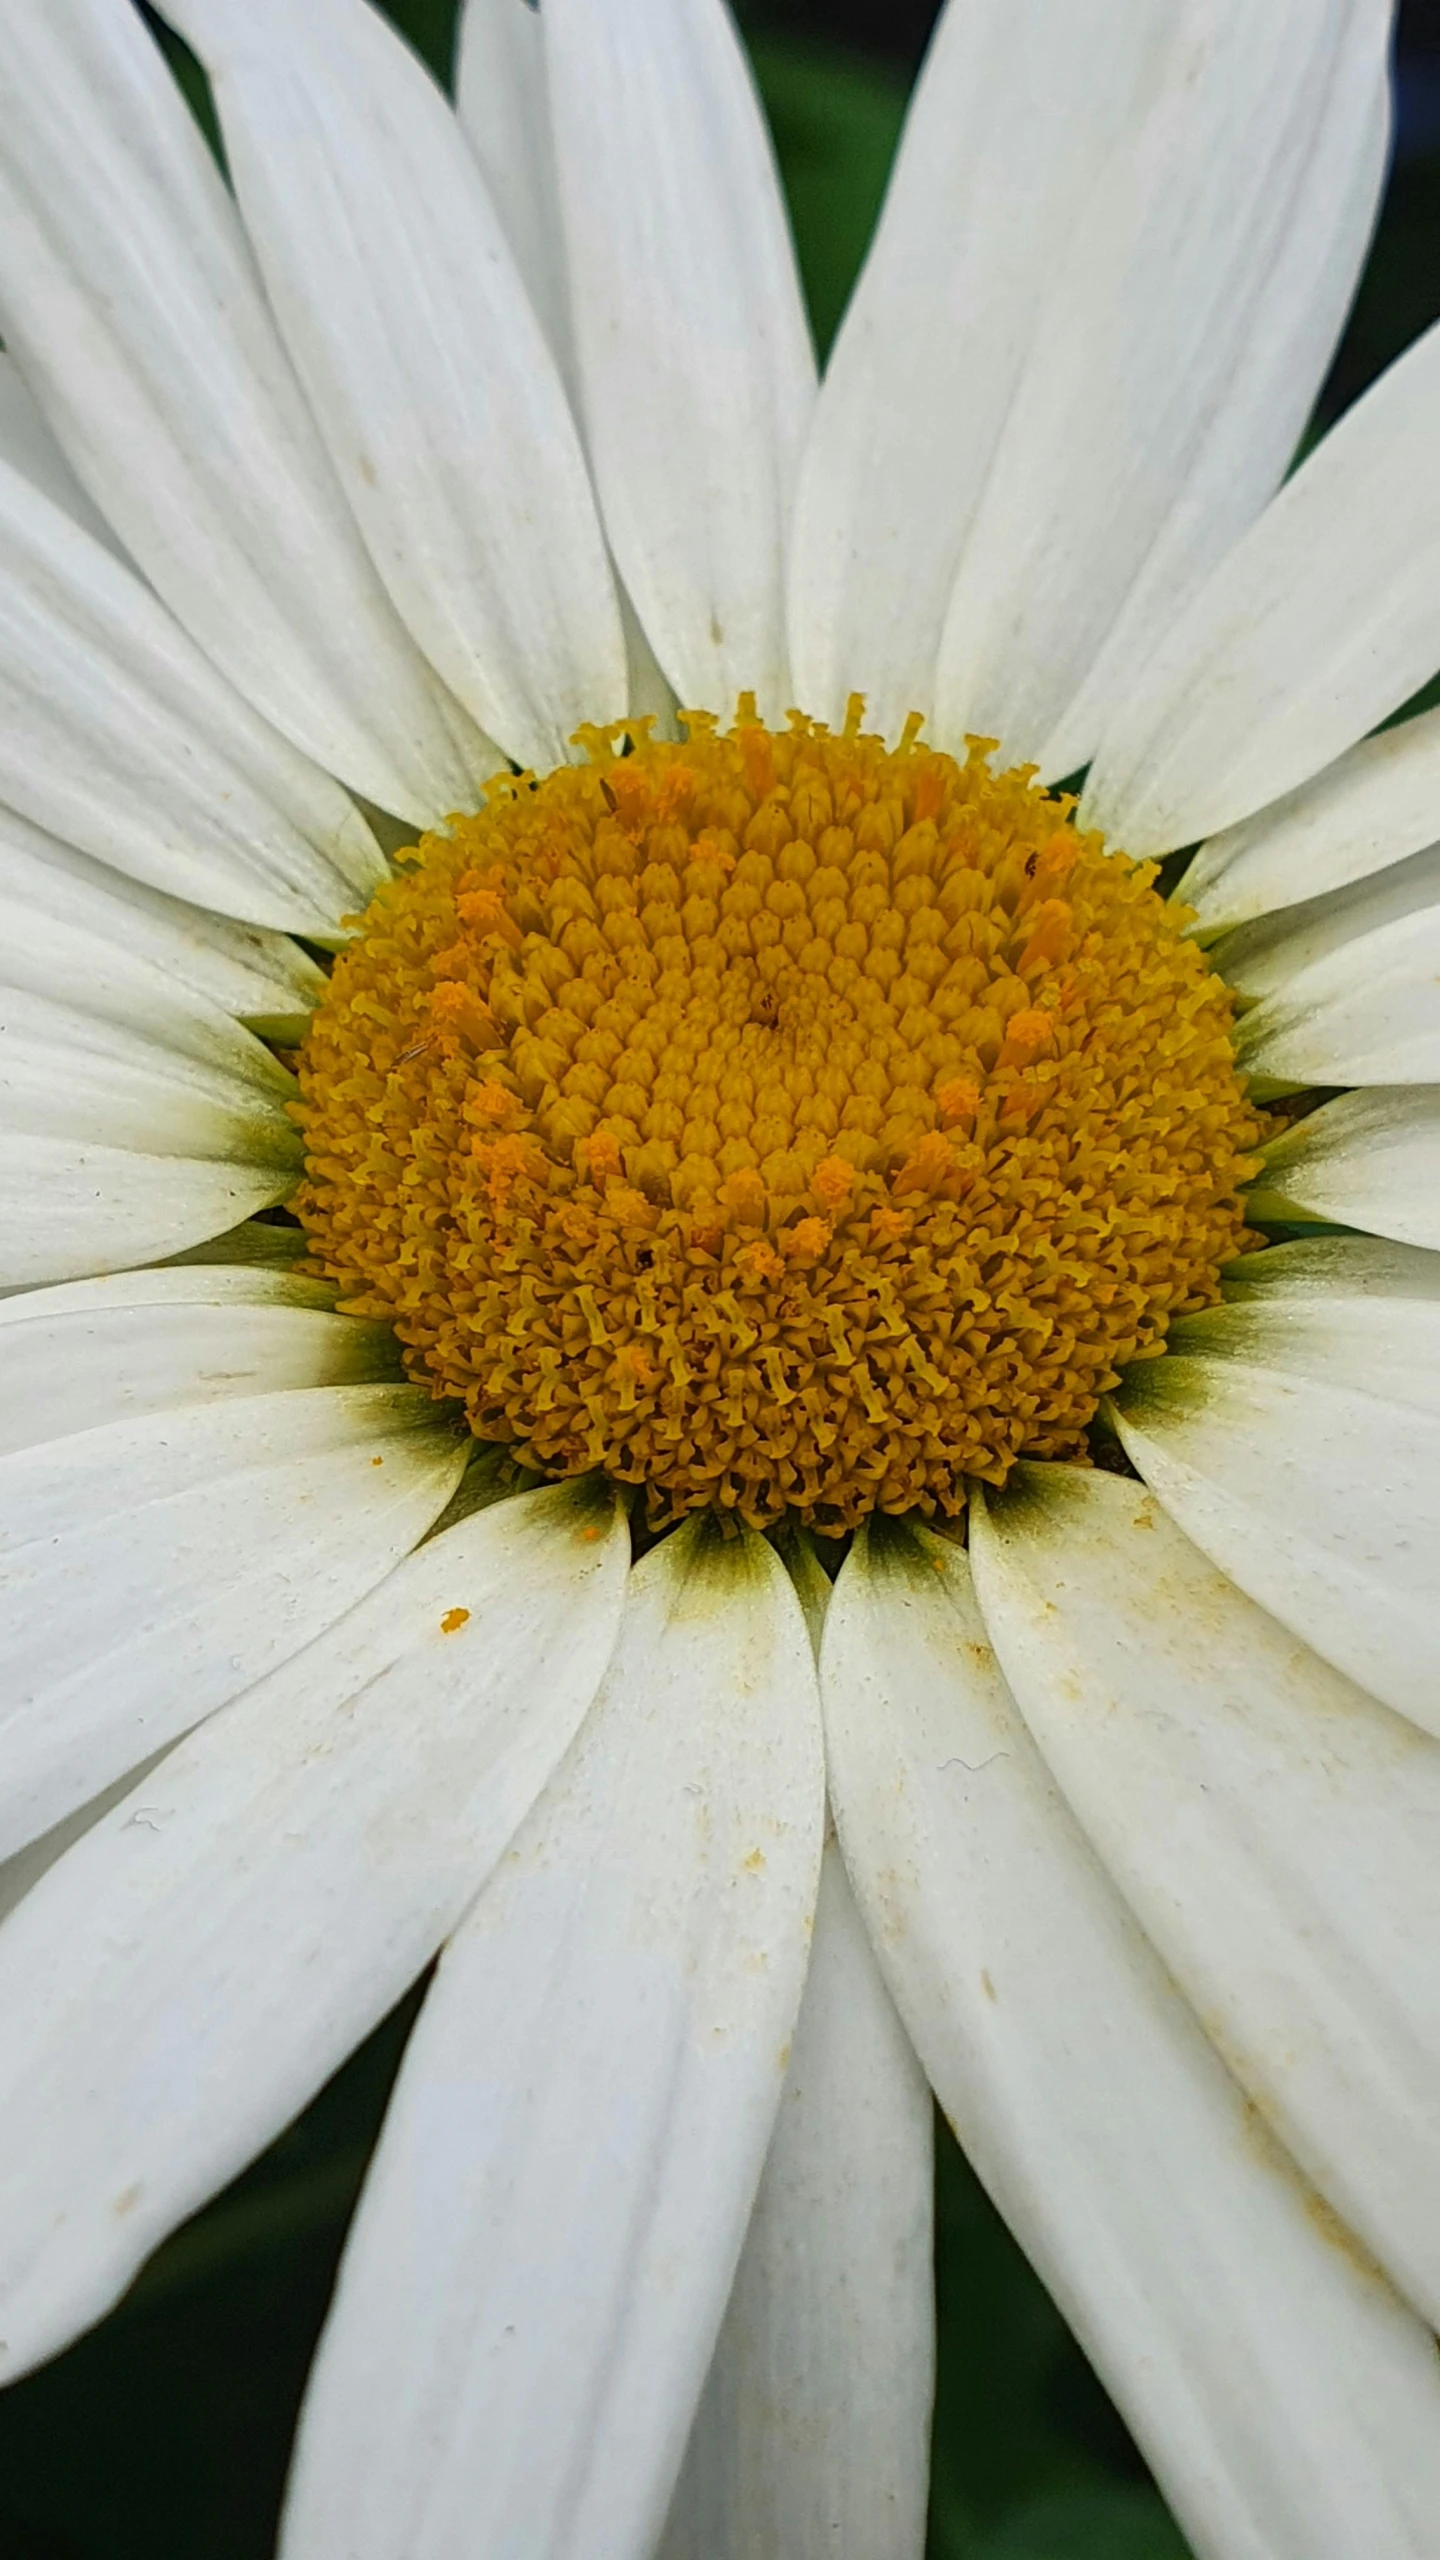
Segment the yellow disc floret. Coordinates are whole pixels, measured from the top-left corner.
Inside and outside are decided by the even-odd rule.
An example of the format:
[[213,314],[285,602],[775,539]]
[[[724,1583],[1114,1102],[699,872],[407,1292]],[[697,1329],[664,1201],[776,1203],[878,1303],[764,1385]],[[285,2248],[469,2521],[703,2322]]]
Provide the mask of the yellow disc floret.
[[1070,808],[973,748],[968,760],[801,721],[770,733],[742,710],[731,732],[697,715],[678,745],[619,730],[589,736],[590,763],[493,785],[484,811],[424,840],[373,903],[336,969],[299,1061],[307,1171],[297,1205],[316,1259],[358,1311],[392,1320],[415,1375],[462,1404],[473,1430],[549,1476],[598,1468],[645,1489],[653,1523],[711,1504],[761,1526],[788,1514],[838,1532],[873,1510],[959,1512],[967,1473],[999,1483],[1019,1454],[1070,1458],[1122,1365],[1159,1347],[1171,1316],[1208,1303],[1244,1232],[1238,1190],[1260,1131],[1234,1070],[1229,997],[1140,868],[1075,829]]

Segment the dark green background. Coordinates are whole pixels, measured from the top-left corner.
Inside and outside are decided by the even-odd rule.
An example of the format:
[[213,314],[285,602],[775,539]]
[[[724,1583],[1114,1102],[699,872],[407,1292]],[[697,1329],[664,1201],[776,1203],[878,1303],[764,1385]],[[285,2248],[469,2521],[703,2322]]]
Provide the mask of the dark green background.
[[[258,2165],[157,2255],[123,2306],[95,2334],[0,2400],[0,2560],[268,2560],[295,2411],[348,2215],[414,2007],[412,1998]],[[1185,2550],[1121,2421],[950,2141],[942,2132],[937,2188],[940,2355],[931,2560],[1184,2560]],[[925,0],[795,0],[743,13],[781,156],[818,340],[831,337],[879,201],[910,78],[932,13]],[[1402,147],[1365,286],[1320,409],[1330,417],[1440,309],[1440,7],[1414,0],[1402,13]],[[444,76],[452,47],[453,0],[394,0],[389,12]]]

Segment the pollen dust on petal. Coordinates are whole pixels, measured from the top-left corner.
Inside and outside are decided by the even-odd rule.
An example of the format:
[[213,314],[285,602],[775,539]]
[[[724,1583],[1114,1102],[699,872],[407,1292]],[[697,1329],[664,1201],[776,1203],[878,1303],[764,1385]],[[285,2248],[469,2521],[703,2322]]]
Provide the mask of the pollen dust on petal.
[[1215,1299],[1217,1271],[1244,1240],[1239,1188],[1262,1130],[1234,1067],[1230,998],[1140,867],[1075,828],[1071,803],[1038,791],[1028,769],[994,773],[983,741],[961,762],[920,745],[914,723],[899,746],[800,719],[772,733],[744,698],[732,729],[692,714],[683,743],[653,742],[644,723],[584,735],[589,763],[491,784],[485,809],[415,847],[339,961],[298,1063],[307,1170],[297,1202],[315,1265],[342,1284],[349,1307],[393,1322],[414,1375],[463,1405],[475,1433],[552,1477],[596,1469],[643,1488],[654,1525],[707,1504],[761,1526],[787,1514],[838,1532],[874,1510],[958,1513],[967,1473],[999,1483],[1019,1454],[1075,1458],[1098,1400],[1126,1363],[1158,1349],[1171,1316]]

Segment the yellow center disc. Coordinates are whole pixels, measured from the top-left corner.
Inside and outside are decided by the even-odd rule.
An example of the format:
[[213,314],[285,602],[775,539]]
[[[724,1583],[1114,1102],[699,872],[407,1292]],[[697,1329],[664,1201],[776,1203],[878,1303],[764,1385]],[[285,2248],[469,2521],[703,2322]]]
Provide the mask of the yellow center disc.
[[770,733],[742,709],[730,733],[695,715],[681,745],[595,732],[588,764],[493,786],[485,811],[423,841],[371,905],[315,1018],[299,1065],[307,1171],[297,1204],[316,1261],[358,1310],[392,1320],[415,1375],[462,1404],[473,1430],[549,1476],[597,1468],[643,1487],[656,1525],[708,1503],[762,1526],[787,1515],[839,1532],[875,1509],[959,1512],[967,1473],[998,1483],[1018,1455],[1071,1456],[1122,1365],[1159,1347],[1171,1316],[1214,1300],[1218,1270],[1243,1241],[1239,1188],[1261,1129],[1234,1069],[1229,998],[1141,868],[1074,828],[1070,807],[972,750],[969,761],[802,721]]

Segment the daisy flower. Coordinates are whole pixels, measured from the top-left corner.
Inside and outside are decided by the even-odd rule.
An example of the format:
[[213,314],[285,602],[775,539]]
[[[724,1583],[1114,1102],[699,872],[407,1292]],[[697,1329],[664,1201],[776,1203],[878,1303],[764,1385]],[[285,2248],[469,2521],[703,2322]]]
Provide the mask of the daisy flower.
[[1440,1714],[1433,1673],[1440,1468],[1440,714],[1381,725],[1440,664],[1440,334],[1421,340],[1284,479],[1363,256],[1386,158],[1388,9],[1377,0],[950,0],[915,96],[876,239],[820,386],[757,102],[718,0],[470,0],[455,111],[365,0],[165,0],[214,84],[223,178],[131,0],[6,0],[0,84],[0,813],[5,1685],[0,1893],[0,2371],[18,2376],[101,2316],[155,2245],[267,2143],[438,1955],[353,2228],[303,2419],[282,2550],[302,2560],[918,2560],[931,2392],[930,2090],[1124,2411],[1196,2551],[1212,2560],[1424,2560],[1440,2513]]

